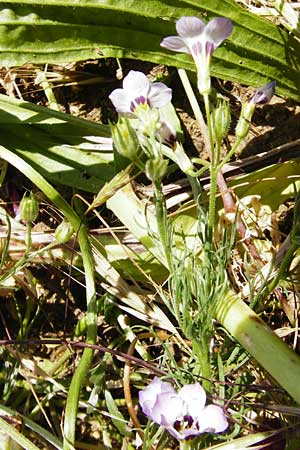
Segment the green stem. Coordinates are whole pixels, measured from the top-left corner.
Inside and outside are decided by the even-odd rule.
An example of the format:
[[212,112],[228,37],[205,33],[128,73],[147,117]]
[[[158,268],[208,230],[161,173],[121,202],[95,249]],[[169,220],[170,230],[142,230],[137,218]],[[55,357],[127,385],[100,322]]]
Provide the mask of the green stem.
[[211,372],[211,368],[209,350],[209,345],[206,338],[201,335],[201,341],[193,341],[193,349],[199,360],[201,368],[201,376],[203,377],[202,386],[207,392],[211,392],[211,388],[212,386],[210,380],[212,379]]
[[183,69],[178,69],[178,73],[179,75],[189,101],[195,117],[200,127],[203,137],[205,146],[208,152],[209,151],[210,145],[209,135],[208,133],[207,126],[204,120],[202,112],[191,85],[185,70]]
[[236,152],[238,148],[241,144],[243,140],[242,138],[238,137],[237,137],[235,142],[230,150],[220,163],[218,169],[219,167],[219,170],[227,163]]
[[239,297],[237,293],[229,289],[226,294],[220,298],[216,308],[216,317],[221,323],[240,343],[255,359],[290,395],[296,402],[300,403],[300,357],[285,344]]
[[204,100],[206,115],[207,125],[209,136],[210,165],[210,186],[209,201],[208,224],[208,238],[213,242],[213,232],[215,221],[216,200],[217,188],[217,172],[218,172],[213,136],[213,124],[211,119],[210,104],[209,95],[204,93]]
[[[26,162],[21,158],[0,145],[0,157],[16,167],[21,172],[31,180],[53,203],[56,207],[62,211],[77,233],[77,237],[81,252],[85,275],[86,289],[87,313],[87,333],[86,342],[93,344],[96,342],[97,330],[97,319],[96,296],[94,277],[94,266],[87,229],[73,209],[57,191],[35,170]],[[93,350],[87,347],[83,353],[82,357],[73,376],[67,400],[64,427],[64,450],[69,450],[74,447],[77,412],[80,392],[83,381],[87,374],[93,355]]]
[[155,203],[156,217],[159,235],[165,255],[169,271],[172,272],[172,262],[171,249],[169,235],[167,213],[166,208],[165,201],[162,189],[162,185],[160,181],[154,183],[155,189],[155,200],[154,198]]

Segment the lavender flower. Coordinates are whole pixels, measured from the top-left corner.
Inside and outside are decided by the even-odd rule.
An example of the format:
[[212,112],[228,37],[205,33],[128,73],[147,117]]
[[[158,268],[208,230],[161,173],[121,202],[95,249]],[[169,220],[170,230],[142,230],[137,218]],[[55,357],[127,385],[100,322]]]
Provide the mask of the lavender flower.
[[215,50],[232,32],[232,22],[228,19],[219,17],[213,19],[206,24],[199,18],[191,16],[186,16],[179,19],[176,24],[176,29],[179,36],[172,36],[164,38],[160,45],[163,47],[173,51],[191,54],[195,62],[198,76],[198,89],[203,94],[210,92],[210,73],[209,69],[211,56]]
[[146,75],[141,72],[135,71],[130,71],[123,81],[123,88],[116,89],[111,93],[109,97],[117,111],[122,114],[132,116],[136,115],[139,108],[161,108],[171,101],[172,95],[172,90],[163,83],[159,82],[151,83],[146,76]]
[[139,402],[144,414],[156,423],[165,427],[172,436],[179,440],[185,440],[206,432],[213,433],[219,433],[224,431],[228,428],[228,423],[221,407],[214,405],[205,406],[206,400],[206,393],[199,383],[184,385],[177,393],[170,383],[164,382],[155,377],[151,383],[142,391],[139,392]]

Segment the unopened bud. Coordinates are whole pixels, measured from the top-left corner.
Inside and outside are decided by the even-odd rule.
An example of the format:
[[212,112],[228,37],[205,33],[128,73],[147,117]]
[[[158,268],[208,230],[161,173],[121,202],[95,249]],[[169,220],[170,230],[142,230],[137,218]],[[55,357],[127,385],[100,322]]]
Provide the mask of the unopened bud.
[[35,221],[38,215],[39,211],[39,204],[34,195],[31,191],[29,195],[25,194],[24,195],[20,203],[20,216],[23,221],[27,223],[29,223]]
[[166,173],[168,164],[168,160],[164,160],[161,156],[159,156],[154,159],[148,159],[145,165],[145,171],[146,175],[148,178],[150,180],[154,183],[162,180]]
[[217,143],[220,144],[222,140],[226,137],[229,129],[231,118],[231,114],[229,102],[224,99],[219,100],[216,108],[212,112],[214,128],[214,136]]
[[275,92],[276,82],[277,81],[272,81],[257,90],[255,94],[251,100],[251,103],[262,105],[268,103],[271,99]]
[[55,231],[55,238],[58,243],[63,244],[69,241],[72,236],[74,232],[74,230],[69,221],[63,220],[58,226]]
[[247,136],[252,117],[255,110],[255,103],[250,102],[246,102],[246,103],[242,105],[242,108],[238,123],[237,124],[235,132],[236,136],[240,138],[240,139],[244,139]]
[[111,126],[112,137],[114,146],[118,152],[123,156],[132,161],[136,159],[137,152],[139,145],[135,130],[131,125],[129,119],[126,117],[119,117],[117,124]]

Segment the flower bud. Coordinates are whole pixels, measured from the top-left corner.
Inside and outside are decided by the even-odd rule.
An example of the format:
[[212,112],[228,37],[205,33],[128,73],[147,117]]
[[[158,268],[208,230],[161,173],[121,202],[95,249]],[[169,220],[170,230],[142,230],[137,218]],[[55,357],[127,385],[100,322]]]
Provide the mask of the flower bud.
[[274,94],[275,93],[276,81],[272,81],[257,90],[255,94],[251,100],[251,103],[258,104],[265,104],[269,102]]
[[116,149],[122,156],[132,161],[136,159],[137,152],[139,144],[135,131],[131,125],[129,119],[126,117],[120,117],[116,125],[111,125],[111,129],[113,142]]
[[271,99],[275,92],[276,80],[269,83],[258,89],[250,101],[244,104],[243,104],[240,117],[238,123],[236,127],[236,136],[242,139],[247,135],[252,117],[255,110],[256,105],[262,105],[268,103]]
[[227,135],[230,124],[231,114],[229,102],[224,99],[219,99],[217,106],[212,112],[214,128],[214,136],[217,143],[220,144],[221,142]]
[[73,234],[74,230],[69,221],[63,220],[58,226],[55,231],[55,238],[58,243],[63,244],[69,241]]
[[246,102],[246,103],[242,105],[242,108],[238,123],[237,124],[236,128],[235,133],[238,138],[243,139],[247,136],[252,117],[255,110],[255,103],[250,102]]
[[29,195],[25,194],[24,195],[20,203],[20,216],[23,221],[27,223],[29,223],[35,221],[38,215],[39,211],[39,204],[34,195],[31,191]]
[[154,159],[148,159],[145,165],[145,171],[147,178],[153,182],[153,183],[161,181],[164,176],[166,173],[168,164],[168,160],[164,160],[161,156],[159,156]]

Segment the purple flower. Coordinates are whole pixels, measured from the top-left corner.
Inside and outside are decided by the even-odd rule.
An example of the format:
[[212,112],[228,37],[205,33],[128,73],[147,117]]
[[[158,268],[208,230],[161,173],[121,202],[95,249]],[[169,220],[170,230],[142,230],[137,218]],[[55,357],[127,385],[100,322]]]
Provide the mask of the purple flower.
[[146,76],[146,75],[141,72],[135,71],[130,71],[123,81],[123,88],[116,89],[111,93],[109,97],[114,106],[119,113],[133,116],[136,115],[137,109],[140,107],[149,108],[161,108],[171,101],[173,91],[164,84],[159,82],[151,83]]
[[269,102],[274,94],[275,93],[276,81],[273,81],[268,83],[262,87],[258,89],[253,97],[250,102],[256,104],[265,104]]
[[155,377],[151,383],[142,391],[139,392],[139,402],[144,414],[156,423],[165,427],[172,436],[179,440],[183,440],[191,438],[205,432],[214,433],[219,433],[225,431],[229,425],[221,407],[214,405],[205,406],[206,400],[206,393],[199,383],[184,385],[177,393],[170,383],[164,382]]
[[228,19],[219,17],[213,19],[206,24],[199,18],[191,16],[180,17],[176,24],[176,29],[179,36],[172,36],[164,38],[160,45],[163,47],[173,51],[191,54],[195,62],[198,75],[198,84],[200,92],[205,93],[209,92],[210,88],[210,79],[209,66],[211,57],[214,51],[232,32],[232,22]]

